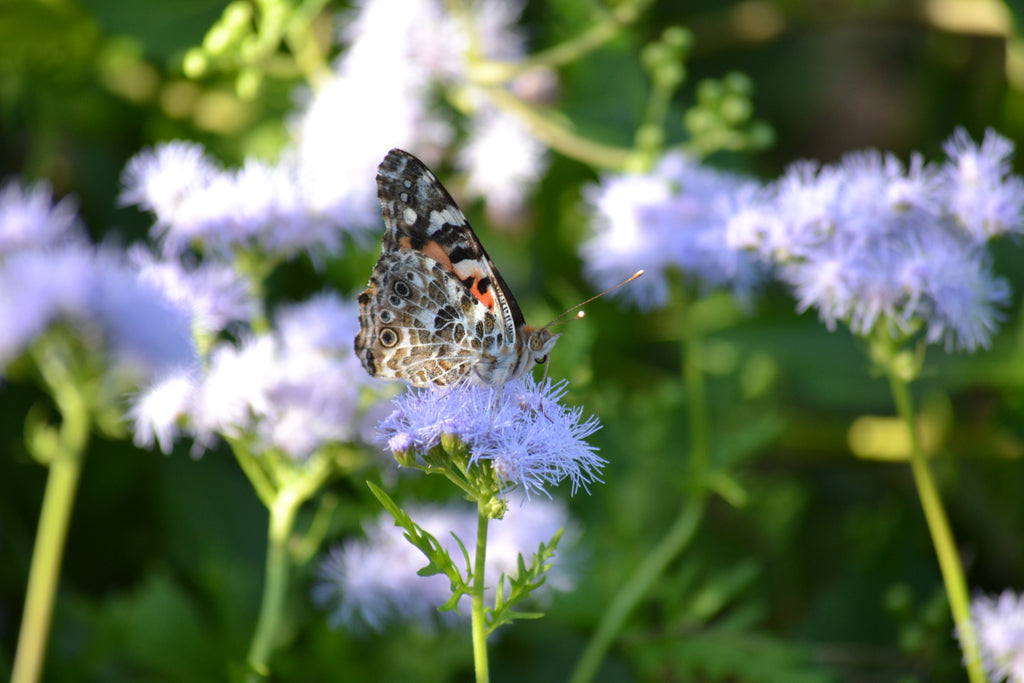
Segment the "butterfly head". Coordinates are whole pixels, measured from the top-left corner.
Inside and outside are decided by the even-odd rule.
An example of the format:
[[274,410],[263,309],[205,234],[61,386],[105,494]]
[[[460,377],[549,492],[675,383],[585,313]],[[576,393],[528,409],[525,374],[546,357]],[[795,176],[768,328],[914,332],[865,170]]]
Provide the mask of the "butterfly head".
[[550,352],[561,335],[553,333],[546,326],[538,328],[527,326],[522,329],[526,350],[534,364],[539,364],[546,363]]

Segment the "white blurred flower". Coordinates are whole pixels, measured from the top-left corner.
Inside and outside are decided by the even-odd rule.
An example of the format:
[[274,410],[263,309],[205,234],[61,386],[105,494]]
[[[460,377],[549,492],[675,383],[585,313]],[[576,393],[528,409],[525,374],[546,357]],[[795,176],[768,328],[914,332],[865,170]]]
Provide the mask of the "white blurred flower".
[[[449,580],[443,575],[419,576],[416,572],[426,564],[426,557],[405,539],[389,514],[385,513],[364,525],[365,538],[353,539],[331,549],[321,562],[311,598],[316,605],[328,611],[328,623],[333,628],[369,629],[380,632],[395,621],[430,626],[439,618],[449,624],[468,615],[467,604],[460,604],[461,617],[453,612],[438,613],[437,609],[451,597]],[[541,543],[547,543],[559,529],[566,529],[544,585],[534,596],[543,599],[554,590],[569,590],[574,583],[564,556],[580,536],[564,505],[554,500],[533,499],[512,501],[503,519],[489,521],[486,574],[487,600],[492,601],[500,575],[516,576],[520,553],[528,564]],[[463,504],[444,506],[410,505],[405,508],[416,523],[436,538],[465,573],[463,554],[452,534],[457,535],[470,550],[476,534],[477,514],[475,508]]]

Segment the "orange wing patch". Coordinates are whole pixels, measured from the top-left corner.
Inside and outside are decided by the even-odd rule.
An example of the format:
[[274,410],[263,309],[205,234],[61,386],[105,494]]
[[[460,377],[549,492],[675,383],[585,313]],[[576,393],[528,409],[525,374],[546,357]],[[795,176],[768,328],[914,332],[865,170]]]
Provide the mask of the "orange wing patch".
[[[480,282],[487,277],[476,271],[465,278],[457,271],[448,254],[436,241],[431,240],[425,243],[421,251],[427,256],[438,262],[443,267],[465,283],[471,278],[468,283],[470,293],[493,313],[497,313],[496,308],[496,301],[490,288],[485,291],[480,291]],[[461,265],[467,261],[460,261]]]

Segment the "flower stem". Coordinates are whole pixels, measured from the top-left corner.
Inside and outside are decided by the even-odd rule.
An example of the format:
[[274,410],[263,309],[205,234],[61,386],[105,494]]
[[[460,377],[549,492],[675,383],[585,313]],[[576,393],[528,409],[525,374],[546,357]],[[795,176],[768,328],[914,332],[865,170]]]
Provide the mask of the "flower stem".
[[66,537],[90,430],[89,407],[77,389],[69,383],[53,389],[62,419],[57,446],[49,465],[49,470],[31,564],[25,604],[11,679],[11,683],[35,683],[41,676]]
[[683,366],[690,433],[690,484],[693,491],[700,492],[707,488],[709,479],[710,439],[705,382],[701,364],[702,337],[695,333],[683,342]]
[[297,510],[303,499],[285,487],[269,509],[270,515],[268,534],[268,545],[263,594],[256,628],[247,659],[248,664],[252,671],[249,677],[250,682],[260,681],[269,675],[268,661],[282,616],[288,584],[289,570],[288,543],[294,524]]
[[946,513],[933,476],[922,450],[916,427],[912,402],[907,383],[899,373],[889,366],[888,373],[896,407],[910,434],[912,473],[938,560],[956,629],[959,635],[969,680],[973,683],[985,683],[986,679],[979,660],[976,637],[971,623],[968,592],[962,567]]
[[472,637],[474,657],[476,683],[487,683],[489,679],[488,655],[486,646],[487,628],[485,618],[484,594],[485,590],[484,580],[485,574],[486,552],[489,519],[485,513],[480,502],[478,509],[477,540],[473,572],[472,609],[471,617],[472,625]]
[[621,630],[625,620],[669,565],[693,539],[702,519],[705,508],[705,496],[690,498],[668,532],[647,556],[617,594],[603,615],[598,627],[580,658],[570,679],[570,683],[584,683],[593,679],[614,639]]

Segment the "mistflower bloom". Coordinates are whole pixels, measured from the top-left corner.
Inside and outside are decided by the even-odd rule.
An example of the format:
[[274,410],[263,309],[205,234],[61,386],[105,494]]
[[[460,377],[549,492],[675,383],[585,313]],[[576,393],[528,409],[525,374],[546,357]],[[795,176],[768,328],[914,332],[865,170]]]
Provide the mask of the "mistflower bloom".
[[[793,288],[800,312],[814,307],[830,330],[840,321],[862,336],[883,324],[894,336],[923,329],[925,341],[968,351],[987,346],[1010,294],[1006,281],[994,275],[983,241],[966,229],[953,207],[964,182],[946,167],[927,164],[918,154],[906,166],[892,155],[869,151],[847,155],[837,164],[819,167],[804,161],[793,165],[758,201],[733,218],[730,240],[754,251],[777,268],[778,276]],[[989,142],[987,156],[978,153],[968,166],[990,168],[989,177],[999,176],[1004,188],[1017,187],[1018,181],[1005,177],[1006,147]],[[968,144],[960,131],[949,146],[967,155]]]
[[152,212],[156,220],[151,233],[165,256],[175,258],[195,246],[208,255],[229,256],[241,249],[258,249],[266,253],[291,257],[301,252],[337,254],[342,247],[342,233],[335,222],[314,204],[296,168],[294,154],[286,154],[275,166],[251,158],[238,169],[226,169],[208,158],[199,144],[173,141],[139,153],[128,164],[123,175],[121,202]]
[[77,222],[75,202],[70,198],[65,198],[54,204],[50,186],[45,181],[27,187],[16,181],[8,181],[0,190],[0,258],[19,250],[33,248],[41,248],[83,238],[83,233]]
[[753,194],[757,186],[752,181],[732,174],[711,170],[680,154],[668,154],[651,172],[604,176],[598,185],[587,188],[585,195],[591,213],[594,233],[581,247],[585,273],[601,289],[613,286],[640,269],[645,269],[645,277],[618,291],[644,309],[663,307],[668,302],[670,272],[679,271],[694,278],[704,288],[731,287],[740,298],[748,298],[762,277],[762,270],[756,259],[730,242],[727,226],[739,209],[735,198]]
[[[442,0],[393,0],[389,2],[362,1],[352,12],[342,16],[340,38],[344,49],[331,78],[311,97],[294,124],[296,166],[303,186],[308,188],[313,206],[347,229],[376,224],[380,216],[374,180],[378,164],[392,146],[410,150],[431,166],[455,137],[455,129],[435,106],[442,88],[457,90],[473,112],[469,115],[470,147],[477,150],[456,160],[460,168],[467,171],[470,196],[481,196],[500,213],[519,200],[544,166],[539,146],[513,124],[496,122],[502,116],[486,105],[486,97],[470,87],[468,52],[472,44],[478,46],[484,58],[506,61],[523,59],[525,44],[516,24],[523,3],[500,0],[486,0],[466,7],[467,23],[448,13]],[[515,151],[511,157],[482,158],[482,151],[497,148]],[[353,101],[373,103],[369,107],[352,106]]]
[[556,485],[566,477],[570,480],[572,493],[599,479],[599,471],[606,461],[596,454],[596,448],[583,441],[601,427],[595,417],[582,419],[582,409],[563,406],[559,402],[566,392],[566,382],[552,383],[550,379],[541,384],[528,376],[494,389],[464,384],[444,389],[432,388],[413,390],[394,399],[395,410],[380,425],[380,438],[395,455],[412,450],[421,456],[440,444],[443,435],[455,435],[469,447],[471,465],[481,460],[490,461],[495,471],[509,487],[521,487],[527,496],[534,492],[545,492],[545,485]]
[[194,436],[199,452],[217,436],[250,439],[250,446],[257,454],[274,448],[296,459],[306,458],[328,442],[358,441],[362,436],[360,392],[369,381],[352,351],[351,340],[357,332],[357,314],[355,306],[326,293],[301,304],[284,307],[277,313],[274,332],[249,337],[238,343],[224,341],[211,351],[207,370],[201,376],[183,373],[170,374],[137,394],[131,411],[136,443],[149,447],[156,443],[166,452],[180,433]]
[[990,129],[986,131],[981,145],[974,143],[963,129],[957,129],[943,147],[950,159],[943,166],[941,172],[946,189],[945,198],[950,212],[969,235],[975,240],[984,241],[994,236],[1010,233],[1020,233],[1024,226],[1024,180],[1012,174],[1010,162],[1014,149],[1014,143]]
[[197,390],[197,372],[191,368],[182,368],[161,377],[138,393],[133,400],[127,416],[131,423],[135,444],[140,447],[151,447],[155,442],[164,453],[170,453],[173,447],[173,443],[184,431],[189,410]]
[[[438,608],[451,598],[450,583],[444,575],[420,576],[416,572],[426,564],[425,556],[405,539],[388,513],[364,524],[364,536],[335,546],[321,560],[312,594],[314,604],[328,612],[327,619],[330,627],[381,632],[390,625],[399,622],[431,627],[439,619],[451,625],[458,617],[454,612],[438,613]],[[516,576],[520,553],[528,564],[541,543],[547,543],[559,529],[566,529],[541,592],[533,595],[542,599],[550,596],[552,590],[568,590],[572,585],[572,574],[563,558],[566,550],[576,542],[579,534],[562,503],[551,500],[536,500],[523,505],[512,501],[503,519],[489,521],[485,582],[490,600],[501,575]],[[464,573],[463,555],[452,533],[468,545],[476,535],[477,510],[464,504],[443,506],[412,505],[405,507],[412,519],[440,542]],[[467,615],[468,596],[460,604],[460,613]]]
[[138,270],[142,279],[151,283],[163,292],[168,298],[181,306],[191,310],[197,330],[204,333],[213,333],[223,330],[231,323],[251,320],[259,310],[253,289],[253,284],[228,264],[215,261],[185,265],[191,259],[181,258],[159,259],[144,247],[136,246],[129,250],[128,255],[131,262]]
[[161,230],[168,230],[181,223],[180,215],[189,198],[206,187],[222,169],[208,157],[203,146],[197,143],[182,141],[172,141],[138,153],[128,163],[122,175],[122,189],[120,200],[123,205],[133,205],[153,213]]
[[70,244],[48,249],[21,251],[0,261],[0,358],[0,369],[23,352],[53,325],[64,324],[74,329],[77,340],[108,354],[111,365],[132,373],[137,381],[171,369],[193,365],[198,359],[190,332],[191,318],[187,313],[164,296],[159,290],[143,280],[114,253],[97,250],[85,244]]
[[545,148],[517,122],[489,108],[484,108],[476,115],[471,123],[468,141],[459,154],[458,166],[467,173],[465,189],[469,196],[486,199],[489,210],[499,217],[514,215],[521,210],[526,200],[526,193],[546,169]]
[[1010,590],[1006,590],[997,597],[980,595],[971,602],[971,620],[975,631],[981,662],[990,683],[1000,683],[1005,680],[1011,683],[1024,683],[1024,595],[1017,595]]

